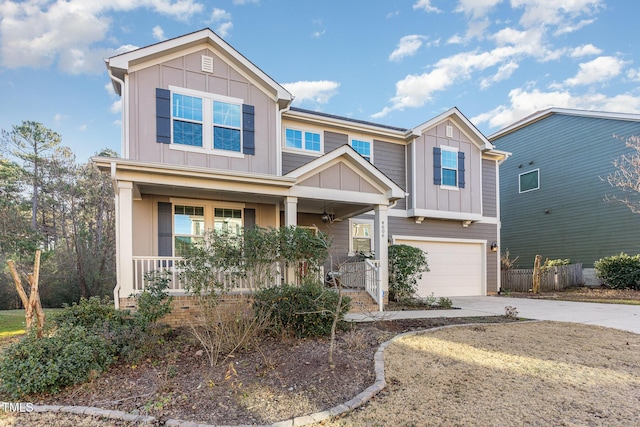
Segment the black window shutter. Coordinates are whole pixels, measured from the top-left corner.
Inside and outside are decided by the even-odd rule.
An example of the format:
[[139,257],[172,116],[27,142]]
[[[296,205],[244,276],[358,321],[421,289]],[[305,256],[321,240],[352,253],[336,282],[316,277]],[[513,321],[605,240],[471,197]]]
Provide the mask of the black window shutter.
[[245,208],[244,211],[244,227],[245,229],[250,228],[254,228],[256,225],[256,210],[252,208]]
[[173,237],[172,232],[172,203],[158,202],[158,256],[173,256],[172,249],[172,241]]
[[243,154],[255,155],[255,139],[254,116],[254,106],[245,104],[242,104],[242,117],[243,121],[242,125],[243,129]]
[[461,188],[465,188],[465,156],[464,152],[463,152],[458,151],[458,187]]
[[171,114],[170,95],[170,91],[165,89],[156,88],[156,122],[157,142],[160,143],[171,144]]
[[442,181],[441,166],[441,150],[438,146],[433,148],[434,171],[434,185],[441,185]]

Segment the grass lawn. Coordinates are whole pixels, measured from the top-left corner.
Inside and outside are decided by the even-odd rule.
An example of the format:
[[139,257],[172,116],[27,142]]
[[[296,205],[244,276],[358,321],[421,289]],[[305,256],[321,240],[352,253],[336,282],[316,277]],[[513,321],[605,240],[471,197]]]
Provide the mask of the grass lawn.
[[[22,308],[18,310],[0,310],[0,342],[5,339],[20,335],[25,333],[25,312]],[[44,309],[46,316],[62,309]]]

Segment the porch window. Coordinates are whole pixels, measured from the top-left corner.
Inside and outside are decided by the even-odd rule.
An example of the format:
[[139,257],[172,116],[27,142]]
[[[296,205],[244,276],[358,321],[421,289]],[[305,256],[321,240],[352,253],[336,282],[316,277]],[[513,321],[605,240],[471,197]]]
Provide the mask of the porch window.
[[242,210],[238,209],[218,208],[214,208],[214,229],[218,232],[227,232],[238,235],[241,234],[242,228]]
[[203,239],[205,228],[205,224],[204,207],[198,206],[174,205],[174,235],[175,255],[179,257],[185,256],[189,254],[193,246],[193,244]]
[[350,248],[349,252],[350,256],[360,253],[369,254],[373,252],[374,248],[374,242],[373,238],[374,232],[373,225],[373,221],[367,220],[350,220]]

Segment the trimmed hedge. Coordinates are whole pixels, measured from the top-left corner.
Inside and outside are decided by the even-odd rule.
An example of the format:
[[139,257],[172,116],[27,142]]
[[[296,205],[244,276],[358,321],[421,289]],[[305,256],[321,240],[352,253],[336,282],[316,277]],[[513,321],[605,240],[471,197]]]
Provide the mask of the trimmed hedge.
[[[256,313],[268,313],[273,323],[273,332],[278,333],[284,331],[290,332],[299,337],[328,336],[331,332],[333,317],[339,298],[338,294],[318,284],[305,284],[300,286],[286,285],[262,289],[255,294],[253,307]],[[345,314],[349,311],[350,303],[350,298],[343,295],[342,304],[339,319],[342,320]]]
[[602,258],[594,263],[597,276],[602,279],[607,286],[616,289],[625,289],[629,288],[633,289],[640,290],[640,255],[631,256],[624,253],[618,255]]

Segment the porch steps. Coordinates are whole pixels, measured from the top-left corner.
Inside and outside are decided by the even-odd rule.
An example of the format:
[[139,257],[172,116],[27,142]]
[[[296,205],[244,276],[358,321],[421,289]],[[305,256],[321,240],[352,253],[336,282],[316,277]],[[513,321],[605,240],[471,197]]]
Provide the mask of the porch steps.
[[369,294],[367,291],[359,289],[343,289],[342,291],[343,295],[351,298],[351,306],[349,312],[352,313],[357,313],[378,312],[378,305],[375,301]]

